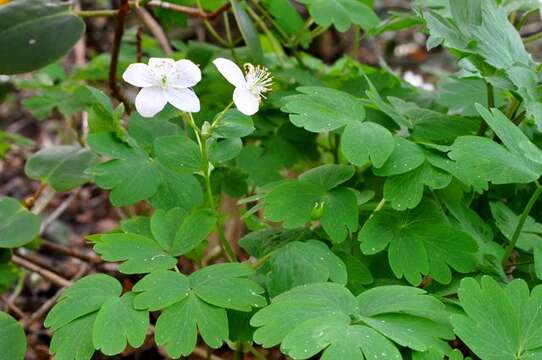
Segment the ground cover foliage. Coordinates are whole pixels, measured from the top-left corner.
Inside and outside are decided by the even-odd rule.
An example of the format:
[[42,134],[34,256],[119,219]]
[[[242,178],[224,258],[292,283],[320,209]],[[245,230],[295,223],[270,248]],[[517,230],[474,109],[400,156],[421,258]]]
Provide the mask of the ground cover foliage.
[[[525,48],[540,37],[523,29],[538,21],[540,2],[515,0],[413,0],[408,11],[379,11],[381,3],[369,0],[275,0],[129,1],[71,4],[41,0],[0,1],[0,95],[8,103],[24,92],[23,106],[34,122],[55,117],[63,126],[61,140],[35,150],[20,167],[38,189],[26,198],[7,195],[0,197],[0,289],[5,311],[0,312],[0,360],[38,359],[28,336],[37,322],[48,352],[55,360],[82,360],[144,356],[255,359],[481,359],[485,360],[542,359],[542,209],[537,201],[542,193],[542,110],[539,63]],[[323,62],[312,49],[319,36],[349,32],[355,50],[365,41],[407,31],[424,34],[428,53],[448,53],[445,67],[433,70],[429,79],[410,79],[381,58],[376,65],[357,60],[355,51]],[[51,222],[43,212],[55,196],[91,188],[105,194],[122,219],[107,231],[84,234],[89,253],[52,244],[45,230]],[[45,246],[89,263],[69,281],[27,257]],[[34,316],[27,316],[15,304],[30,285],[25,278],[36,273],[58,289]],[[97,19],[110,23],[109,51],[87,53],[74,65],[69,60],[85,36],[89,41]],[[32,140],[14,131],[0,131],[0,157],[32,146]],[[211,37],[206,41],[183,41],[179,31],[193,28],[194,23]],[[241,229],[237,234],[227,231],[234,223]]]

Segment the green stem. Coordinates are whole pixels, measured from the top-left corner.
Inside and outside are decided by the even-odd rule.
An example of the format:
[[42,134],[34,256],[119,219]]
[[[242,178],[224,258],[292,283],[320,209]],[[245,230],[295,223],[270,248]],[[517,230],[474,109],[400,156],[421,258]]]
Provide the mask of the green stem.
[[211,125],[211,128],[215,127],[224,116],[227,111],[228,110],[229,110],[234,103],[231,101],[222,111],[215,119]]
[[524,225],[526,221],[529,214],[537,200],[542,193],[542,186],[537,182],[535,182],[536,186],[536,189],[529,200],[522,213],[517,224],[511,239],[509,243],[505,249],[505,255],[503,259],[503,265],[506,265],[516,245]]
[[542,37],[542,32],[541,32],[534,34],[527,37],[523,39],[523,43],[526,44],[527,44],[540,40]]
[[92,17],[105,17],[116,16],[118,12],[118,10],[109,10],[105,9],[107,10],[86,10],[74,11],[74,14],[78,16],[83,18]]
[[[488,108],[492,109],[495,105],[495,103],[494,90],[492,84],[488,82],[486,82],[487,101],[488,107]],[[488,128],[488,124],[484,121],[482,121],[480,125],[479,129],[477,133],[478,136],[483,136],[487,130]]]
[[229,261],[232,262],[236,261],[236,256],[231,246],[225,237],[220,218],[219,210],[215,202],[211,182],[211,174],[212,170],[209,165],[209,161],[206,144],[207,135],[202,134],[200,129],[196,125],[191,113],[182,113],[184,117],[195,133],[201,156],[202,164],[202,169],[206,193],[209,206],[213,211],[217,217],[216,228],[221,247]]
[[249,345],[248,344],[250,353],[252,353],[257,360],[266,360],[266,358],[258,351],[251,345]]

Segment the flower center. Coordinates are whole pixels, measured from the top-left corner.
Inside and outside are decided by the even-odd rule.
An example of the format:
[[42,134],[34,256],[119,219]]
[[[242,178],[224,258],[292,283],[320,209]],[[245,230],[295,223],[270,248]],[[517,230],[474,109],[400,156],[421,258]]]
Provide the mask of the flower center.
[[265,98],[264,94],[271,90],[273,78],[267,68],[262,66],[255,66],[249,63],[244,64],[245,74],[245,79],[247,84],[247,88],[259,99],[262,97]]
[[167,87],[168,79],[167,75],[163,74],[164,75],[161,75],[159,82],[160,82],[160,86],[164,88],[166,88]]

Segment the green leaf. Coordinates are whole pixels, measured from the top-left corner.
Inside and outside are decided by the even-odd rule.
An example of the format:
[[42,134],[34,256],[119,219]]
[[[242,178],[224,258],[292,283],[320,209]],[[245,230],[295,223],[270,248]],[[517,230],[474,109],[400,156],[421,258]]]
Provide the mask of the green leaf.
[[191,293],[189,296],[164,310],[158,319],[156,325],[155,341],[160,346],[164,346],[167,352],[171,357],[176,358],[190,355],[196,346],[198,330],[206,344],[213,348],[219,348],[224,340],[229,336],[227,315],[225,309],[212,306],[199,299],[195,294]]
[[366,222],[358,234],[358,239],[361,243],[361,248],[364,254],[370,255],[378,253],[388,248],[388,259],[393,272],[398,278],[404,277],[410,284],[417,285],[421,282],[423,275],[429,275],[439,282],[446,284],[450,282],[452,277],[451,268],[464,273],[474,270],[477,263],[475,255],[478,249],[476,242],[467,234],[449,225],[441,210],[432,201],[423,201],[416,209],[400,212],[385,210],[378,212]]
[[324,243],[316,240],[310,240],[306,242],[295,241],[288,244],[279,249],[274,252],[269,261],[270,271],[267,287],[271,296],[275,296],[297,286],[306,284],[324,282],[330,280],[345,285],[347,278],[346,268],[342,260],[335,255]]
[[205,209],[197,210],[191,213],[183,222],[181,226],[176,233],[171,249],[172,253],[179,255],[185,254],[197,247],[201,242],[207,238],[214,228],[216,223],[217,219],[211,210]]
[[161,182],[161,176],[155,162],[144,153],[140,148],[131,146],[118,140],[112,133],[96,133],[89,135],[87,142],[93,150],[103,155],[114,158],[112,160],[96,165],[88,169],[89,174],[94,175],[96,183],[99,187],[106,189],[111,189],[110,198],[112,205],[119,206],[129,205],[152,196],[155,194]]
[[451,150],[447,155],[456,162],[457,169],[450,172],[466,184],[475,186],[481,182],[486,184],[483,188],[487,188],[487,182],[491,182],[495,184],[522,183],[530,183],[537,179],[540,175],[537,168],[536,171],[522,156],[509,152],[506,148],[487,138],[475,136],[463,136],[458,138],[451,146]]
[[354,175],[355,171],[354,167],[348,165],[326,164],[310,169],[299,176],[299,180],[316,184],[327,190],[330,190],[347,181]]
[[211,138],[207,140],[206,144],[210,162],[216,165],[222,163],[226,162],[235,158],[241,153],[242,149],[242,140],[239,138],[231,138],[225,139]]
[[154,195],[149,199],[153,207],[168,210],[175,207],[180,207],[186,210],[190,210],[195,207],[202,205],[203,201],[203,192],[200,183],[194,175],[179,173],[169,170],[162,166],[158,167],[161,175],[162,181]]
[[[42,0],[22,0],[11,2],[0,7],[0,51],[3,55],[2,61],[0,65],[0,73],[5,74],[23,73],[38,69],[53,62],[61,57],[77,42],[84,32],[85,24],[81,19],[70,12],[68,5],[52,3]],[[51,36],[51,34],[59,34],[59,36]]]
[[57,303],[48,314],[45,320],[44,325],[54,331],[50,349],[57,360],[90,360],[95,350],[101,349],[104,354],[109,355],[120,354],[128,344],[135,348],[141,346],[145,338],[149,324],[149,317],[146,311],[135,310],[132,305],[134,294],[129,292],[121,296],[122,288],[117,280],[107,275],[101,274],[94,274],[85,277],[75,283],[62,294]]
[[106,300],[98,312],[93,327],[93,342],[96,349],[107,355],[114,355],[122,352],[128,344],[135,348],[140,347],[144,342],[149,324],[149,316],[147,312],[134,309],[132,303],[135,295],[132,293],[127,293],[120,297],[112,297]]
[[379,18],[370,7],[360,0],[338,0],[334,1],[318,0],[300,0],[300,2],[307,5],[310,14],[319,26],[327,27],[333,24],[339,32],[345,32],[354,24],[360,25],[366,31],[374,28],[378,26],[380,22]]
[[541,356],[542,352],[541,332],[542,326],[542,315],[538,310],[542,303],[542,294],[540,286],[535,287],[529,295],[529,289],[524,280],[518,279],[512,281],[503,288],[495,280],[485,275],[480,282],[468,277],[462,281],[458,292],[460,303],[466,314],[462,315],[458,314],[452,316],[451,320],[455,332],[477,356],[485,360],[518,359],[535,359]]
[[250,51],[253,58],[256,63],[263,63],[263,53],[259,39],[259,35],[246,11],[241,5],[238,0],[230,0],[231,6],[240,31],[243,38],[246,44]]
[[252,307],[260,307],[266,305],[266,300],[260,295],[265,291],[253,281],[245,278],[253,274],[253,269],[244,264],[227,263],[225,264],[218,264],[201,269],[189,276],[190,283],[194,292],[198,297],[211,304],[220,307],[243,311],[250,311]]
[[[212,211],[205,209],[195,210],[189,213],[180,208],[173,208],[167,211],[163,210],[157,210],[151,219],[149,229],[143,232],[124,224],[122,233],[114,233],[94,235],[89,239],[95,243],[94,249],[107,261],[126,261],[118,267],[121,272],[128,274],[143,273],[174,268],[177,263],[176,257],[187,253],[195,248],[210,234],[216,223],[216,218]],[[143,218],[138,224],[142,224],[147,220]]]
[[15,199],[7,197],[0,197],[0,248],[12,248],[22,246],[36,238],[39,234],[41,223],[41,219],[36,215],[30,212]]
[[422,199],[424,191],[424,187],[427,186],[434,190],[444,188],[450,183],[452,179],[451,175],[433,166],[426,161],[423,165],[410,172],[404,174],[388,177],[385,182],[384,187],[384,198],[390,201],[391,206],[395,210],[413,209],[419,204]]
[[476,103],[476,109],[503,143],[510,152],[516,155],[524,158],[525,164],[535,172],[542,174],[542,151],[528,139],[526,135],[515,125],[498,109],[491,109],[491,112],[484,107]]
[[160,245],[156,240],[141,235],[128,233],[114,233],[99,235],[90,239],[95,243],[94,250],[106,261],[114,262],[117,261],[124,261],[119,268],[120,272],[128,274],[145,273],[160,269],[172,269],[177,263],[176,258],[172,256],[164,249]]
[[324,208],[320,220],[322,226],[333,242],[340,243],[346,239],[348,235],[358,230],[358,208],[356,195],[354,191],[348,188],[343,187],[332,190],[323,197]]
[[251,116],[247,116],[234,109],[231,109],[224,113],[223,117],[219,121],[219,122],[212,127],[212,135],[217,137],[226,138],[239,138],[247,136],[251,134],[255,130]]
[[198,145],[192,140],[186,136],[182,135],[173,135],[156,138],[154,142],[154,147],[157,158],[161,164],[171,171],[180,173],[185,172],[191,173],[200,171],[202,166],[202,162]]
[[[446,77],[439,83],[438,102],[439,104],[448,108],[455,113],[461,113],[465,116],[475,116],[478,114],[474,105],[477,103],[488,107],[487,100],[487,87],[485,81],[479,78],[466,78]],[[501,91],[495,91],[495,106],[502,106],[504,102],[504,97]]]
[[91,180],[91,176],[85,173],[86,169],[94,165],[97,161],[97,157],[91,152],[76,145],[57,145],[45,148],[32,155],[27,161],[25,165],[25,172],[28,177],[50,184],[56,191],[66,191],[78,187]]
[[20,324],[8,314],[0,311],[0,349],[2,349],[2,353],[0,355],[0,360],[22,360],[25,358],[27,343],[24,331]]
[[423,164],[425,160],[425,155],[423,149],[418,145],[406,139],[399,137],[395,137],[395,146],[391,154],[386,161],[381,167],[372,169],[374,173],[379,176],[389,176],[402,174],[414,170]]
[[177,272],[160,270],[149,274],[135,285],[133,291],[137,293],[134,303],[136,308],[147,309],[151,311],[163,310],[156,324],[155,340],[158,345],[164,346],[169,355],[175,358],[191,354],[196,344],[198,330],[207,345],[213,348],[221,347],[223,341],[228,339],[228,317],[225,309],[236,309],[242,311],[250,311],[252,307],[260,307],[266,304],[266,300],[261,295],[264,291],[261,287],[247,277],[254,274],[254,270],[248,266],[236,263],[210,265],[193,273],[188,277]]
[[177,272],[162,270],[156,270],[143,278],[134,286],[133,291],[137,294],[133,305],[138,309],[147,309],[153,311],[164,309],[186,298],[190,293],[190,284],[187,277]]
[[[403,286],[381,286],[370,292],[362,293],[357,299],[341,285],[333,283],[318,283],[297,287],[274,298],[270,305],[258,311],[251,319],[251,325],[258,327],[254,334],[255,341],[266,347],[272,347],[281,343],[281,351],[294,359],[308,359],[322,351],[322,359],[335,359],[356,360],[366,358],[388,359],[386,358],[402,359],[401,355],[390,339],[412,348],[424,350],[435,345],[446,346],[442,339],[453,339],[453,334],[446,325],[437,323],[418,311],[422,309],[443,312],[445,307],[437,300],[426,295],[424,291]],[[378,312],[370,311],[373,301],[381,301],[388,305]],[[366,305],[369,311],[363,311]]]
[[346,126],[341,139],[341,149],[346,158],[353,164],[357,166],[362,166],[371,161],[374,167],[378,168],[383,166],[383,165],[392,153],[395,146],[395,143],[391,133],[385,128],[377,123],[369,122],[352,122]]
[[365,110],[362,101],[345,92],[325,87],[312,87],[304,86],[296,89],[302,94],[291,95],[285,98],[285,103],[280,110],[290,114],[290,120],[295,126],[302,127],[311,132],[320,132],[336,130],[350,123],[354,123],[365,119]]
[[93,325],[96,319],[96,312],[76,319],[57,330],[56,331],[51,341],[50,352],[54,355],[56,360],[86,360],[91,359],[95,351],[92,339]]
[[303,181],[287,181],[275,187],[265,198],[265,218],[271,221],[282,222],[285,228],[293,228],[300,227],[310,220],[313,209],[318,202],[325,193],[325,189],[315,183]]

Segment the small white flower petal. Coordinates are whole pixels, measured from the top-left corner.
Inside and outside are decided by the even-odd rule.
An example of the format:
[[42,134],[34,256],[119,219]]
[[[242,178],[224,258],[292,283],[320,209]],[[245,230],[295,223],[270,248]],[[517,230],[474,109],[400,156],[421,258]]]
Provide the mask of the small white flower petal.
[[233,61],[223,58],[218,58],[213,61],[213,63],[218,70],[224,77],[229,82],[236,87],[246,87],[246,80],[241,69]]
[[191,89],[181,88],[169,88],[165,90],[165,95],[168,102],[178,109],[186,112],[190,112],[194,113],[200,111],[200,103],[199,99],[196,95]]
[[157,85],[157,82],[151,70],[148,65],[141,63],[135,63],[129,65],[122,75],[123,80],[132,85],[138,87],[146,87],[150,86]]
[[151,70],[155,77],[158,81],[162,81],[170,75],[174,71],[175,67],[175,60],[168,58],[150,58],[148,63]]
[[254,114],[258,111],[259,107],[259,98],[250,91],[244,88],[236,87],[233,94],[233,100],[238,110],[242,113],[249,116]]
[[146,117],[152,117],[162,110],[167,103],[167,99],[162,88],[157,86],[148,87],[142,88],[138,94],[135,99],[135,106],[137,111],[141,116]]
[[174,69],[172,73],[168,75],[168,85],[178,88],[187,88],[195,86],[201,79],[201,71],[198,66],[191,61],[183,59],[178,61],[174,63]]

